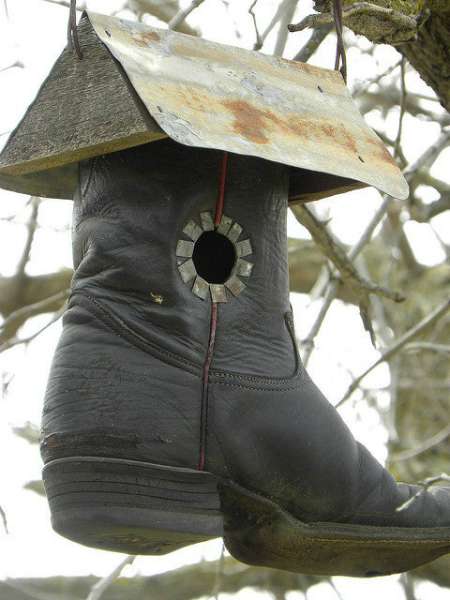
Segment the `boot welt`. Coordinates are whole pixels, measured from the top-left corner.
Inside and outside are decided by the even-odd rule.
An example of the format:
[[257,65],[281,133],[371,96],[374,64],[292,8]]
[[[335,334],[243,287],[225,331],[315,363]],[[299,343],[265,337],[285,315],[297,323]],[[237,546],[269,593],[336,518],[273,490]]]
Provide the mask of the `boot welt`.
[[338,575],[366,577],[396,573],[415,568],[450,551],[450,527],[423,528],[372,526],[323,522],[304,523],[280,507],[276,502],[208,472],[117,458],[81,456],[57,459],[45,464],[43,477],[51,511],[53,529],[65,537],[88,546],[131,554],[148,555],[162,555],[188,545],[223,536],[227,548],[234,557],[245,563],[316,575]]

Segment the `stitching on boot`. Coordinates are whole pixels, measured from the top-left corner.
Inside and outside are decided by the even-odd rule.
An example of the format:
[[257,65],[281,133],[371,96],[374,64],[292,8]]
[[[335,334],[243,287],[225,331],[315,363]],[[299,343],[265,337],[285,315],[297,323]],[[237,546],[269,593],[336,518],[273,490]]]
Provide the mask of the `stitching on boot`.
[[[296,389],[302,385],[302,381],[299,381],[293,388],[292,383],[302,376],[303,370],[296,338],[292,313],[292,307],[291,310],[285,313],[284,317],[286,326],[290,335],[295,355],[295,365],[294,374],[289,377],[278,378],[259,376],[253,376],[230,372],[214,371],[210,373],[214,377],[225,379],[235,379],[241,382],[251,382],[270,385],[274,384],[279,386],[283,384],[291,385],[291,387],[283,387],[275,388],[271,387],[270,390],[281,389]],[[247,389],[264,389],[266,388],[252,387],[229,383],[225,384],[223,381],[211,382],[223,385],[234,385],[238,387],[247,387]]]
[[200,376],[199,372],[201,368],[200,365],[194,363],[158,346],[150,341],[145,339],[115,316],[96,299],[82,291],[78,290],[71,296],[79,295],[92,304],[91,308],[108,328],[131,344],[135,346],[167,364],[173,364],[164,359],[169,357],[179,368],[190,367],[188,371],[196,376]]

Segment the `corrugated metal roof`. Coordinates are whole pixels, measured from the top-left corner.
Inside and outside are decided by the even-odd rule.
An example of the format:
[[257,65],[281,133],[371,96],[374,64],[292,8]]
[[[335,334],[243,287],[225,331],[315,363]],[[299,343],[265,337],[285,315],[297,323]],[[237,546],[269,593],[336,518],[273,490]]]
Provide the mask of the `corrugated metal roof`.
[[408,197],[408,186],[391,156],[375,133],[366,125],[338,72],[220,44],[167,30],[159,30],[140,23],[127,21],[89,12],[89,18],[98,36],[121,64],[136,91],[154,119],[169,136],[182,144],[224,150],[241,154],[255,156],[305,169],[327,173],[360,181],[398,198]]
[[290,165],[290,201],[308,201],[369,185],[398,198],[408,197],[408,186],[400,171],[380,140],[364,122],[338,72],[211,42],[198,38],[93,13],[85,13],[78,27],[84,58],[80,62],[68,48],[63,51],[24,117],[11,135],[0,157],[0,187],[43,197],[71,198],[77,184],[77,162],[83,159],[155,141],[167,135],[183,144],[254,156]]

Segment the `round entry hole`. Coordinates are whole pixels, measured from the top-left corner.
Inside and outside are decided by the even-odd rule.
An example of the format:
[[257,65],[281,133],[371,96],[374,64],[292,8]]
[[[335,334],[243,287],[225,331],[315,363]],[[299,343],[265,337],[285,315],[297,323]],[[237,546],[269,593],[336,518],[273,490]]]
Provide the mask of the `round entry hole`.
[[207,231],[202,233],[196,242],[194,247],[192,259],[196,268],[197,274],[209,283],[218,284],[224,283],[230,276],[236,261],[236,253],[233,243],[225,236],[215,231]]

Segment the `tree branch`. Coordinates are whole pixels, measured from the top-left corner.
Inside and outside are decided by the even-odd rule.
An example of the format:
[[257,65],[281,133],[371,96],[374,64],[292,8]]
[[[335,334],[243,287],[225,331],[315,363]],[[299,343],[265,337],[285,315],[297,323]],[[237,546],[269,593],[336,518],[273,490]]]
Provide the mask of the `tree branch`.
[[101,579],[93,585],[88,596],[86,600],[99,600],[107,590],[114,582],[118,578],[125,567],[125,566],[130,565],[133,563],[136,557],[134,556],[126,556],[112,572],[108,575]]
[[310,208],[303,205],[291,206],[294,214],[301,224],[305,226],[324,253],[332,262],[338,270],[342,278],[343,282],[353,288],[362,298],[372,293],[388,298],[396,302],[400,302],[405,299],[403,295],[398,292],[390,290],[384,287],[366,280],[359,273],[339,243],[327,229],[324,224],[319,221]]
[[295,56],[292,60],[303,62],[307,62],[314,54],[333,28],[332,24],[327,24],[329,25],[320,26],[314,29],[309,39]]
[[192,0],[190,5],[186,8],[181,10],[169,21],[168,25],[168,29],[177,29],[194,10],[204,2],[204,0]]
[[[191,565],[148,577],[138,576],[131,578],[118,578],[108,589],[107,600],[141,600],[145,598],[157,600],[195,600],[201,597],[209,596],[216,580],[219,561],[206,561],[199,564]],[[324,581],[323,577],[298,574],[265,568],[256,568],[239,563],[231,557],[225,557],[221,590],[223,594],[234,594],[246,587],[261,591],[266,591],[274,589],[287,592],[292,591],[303,592],[313,585]],[[46,600],[50,598],[68,600],[84,598],[99,580],[93,577],[48,577],[50,578],[14,579],[0,582],[0,597],[10,600],[30,600],[25,590],[37,594],[47,594]],[[13,585],[17,592],[12,590]],[[22,592],[17,588],[22,588]]]
[[352,382],[342,399],[337,403],[336,408],[340,407],[351,395],[357,388],[362,380],[376,367],[383,362],[390,360],[393,356],[401,350],[406,344],[414,339],[439,320],[447,313],[450,308],[450,300],[447,300],[439,306],[416,325],[405,333],[390,347],[383,352],[380,357]]
[[8,340],[0,345],[0,354],[5,351],[10,349],[16,346],[29,343],[35,339],[49,327],[59,319],[63,315],[65,308],[65,304],[45,325],[29,336],[25,338],[18,338],[16,337]]

